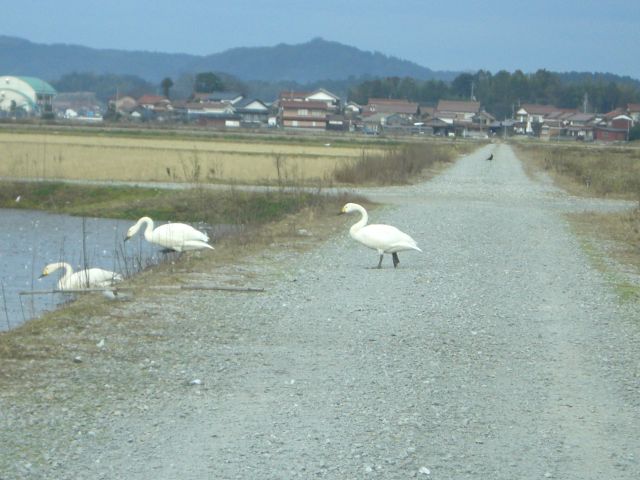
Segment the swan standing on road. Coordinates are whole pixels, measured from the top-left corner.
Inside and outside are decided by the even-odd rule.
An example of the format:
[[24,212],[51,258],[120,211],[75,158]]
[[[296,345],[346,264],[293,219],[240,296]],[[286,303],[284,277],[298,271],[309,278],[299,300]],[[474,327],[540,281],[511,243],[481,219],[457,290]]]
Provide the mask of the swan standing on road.
[[190,226],[182,223],[171,223],[162,225],[154,229],[154,224],[152,219],[146,216],[139,219],[128,231],[125,240],[126,241],[138,232],[142,225],[146,223],[146,228],[144,232],[144,236],[147,241],[160,245],[166,249],[181,252],[190,250],[207,249],[211,249],[215,248],[208,244],[209,238],[205,233],[201,232]]
[[74,290],[92,288],[108,287],[117,282],[122,280],[122,276],[118,273],[98,268],[92,268],[78,271],[74,273],[71,265],[65,262],[47,264],[42,273],[41,278],[50,274],[61,268],[65,270],[64,275],[58,280],[57,287],[58,290]]
[[368,219],[368,215],[365,209],[361,205],[353,203],[347,203],[342,208],[341,213],[361,212],[361,219],[350,228],[350,234],[352,238],[369,248],[377,250],[380,258],[377,268],[381,268],[384,253],[388,253],[392,254],[394,269],[399,263],[397,252],[411,250],[422,251],[417,245],[415,240],[405,233],[390,225],[378,224],[367,225]]

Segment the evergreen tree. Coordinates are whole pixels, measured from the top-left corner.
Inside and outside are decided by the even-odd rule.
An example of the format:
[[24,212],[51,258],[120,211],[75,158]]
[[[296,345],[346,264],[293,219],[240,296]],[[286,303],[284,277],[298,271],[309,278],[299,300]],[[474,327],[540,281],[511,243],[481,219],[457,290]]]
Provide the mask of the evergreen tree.
[[168,99],[170,98],[170,90],[173,86],[174,84],[171,78],[167,77],[166,77],[162,80],[161,85],[161,87],[163,95]]

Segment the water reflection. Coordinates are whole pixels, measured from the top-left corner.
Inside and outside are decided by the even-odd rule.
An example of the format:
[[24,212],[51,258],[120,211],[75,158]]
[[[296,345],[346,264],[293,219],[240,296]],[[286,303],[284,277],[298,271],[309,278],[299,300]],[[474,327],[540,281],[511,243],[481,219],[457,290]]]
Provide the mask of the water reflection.
[[163,256],[158,248],[146,242],[141,234],[126,242],[123,241],[127,230],[134,222],[130,220],[120,220],[76,217],[24,210],[0,209],[0,330],[13,328],[27,320],[55,307],[66,299],[64,294],[19,295],[20,291],[49,290],[54,289],[62,270],[48,277],[38,279],[46,264],[65,260],[76,270],[88,267],[97,267],[117,272],[127,277],[151,264],[160,262]]

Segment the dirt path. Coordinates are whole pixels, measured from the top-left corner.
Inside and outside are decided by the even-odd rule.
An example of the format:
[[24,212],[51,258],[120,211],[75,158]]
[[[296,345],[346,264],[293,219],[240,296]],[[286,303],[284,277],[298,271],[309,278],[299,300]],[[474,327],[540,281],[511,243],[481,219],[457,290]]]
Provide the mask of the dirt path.
[[[381,270],[367,268],[377,264],[376,254],[357,245],[347,235],[350,216],[341,235],[305,253],[279,248],[249,259],[232,272],[267,286],[267,292],[255,295],[190,292],[116,306],[112,318],[91,320],[92,329],[112,321],[105,351],[97,351],[82,364],[60,364],[56,399],[69,389],[74,393],[48,409],[46,401],[17,401],[6,392],[1,398],[0,466],[6,471],[0,478],[183,479],[403,478],[462,479],[640,479],[640,328],[634,306],[621,305],[603,275],[591,267],[561,215],[562,211],[621,206],[599,201],[577,201],[546,184],[529,181],[509,146],[492,144],[470,155],[430,182],[412,187],[370,190],[367,194],[394,205],[374,212],[374,222],[391,223],[413,235],[426,253],[400,253],[401,266],[395,271],[387,257]],[[140,319],[138,332],[117,330],[117,318]],[[135,360],[119,361],[118,348],[136,351]],[[230,271],[211,272],[212,280]],[[485,160],[491,150],[495,160]]]

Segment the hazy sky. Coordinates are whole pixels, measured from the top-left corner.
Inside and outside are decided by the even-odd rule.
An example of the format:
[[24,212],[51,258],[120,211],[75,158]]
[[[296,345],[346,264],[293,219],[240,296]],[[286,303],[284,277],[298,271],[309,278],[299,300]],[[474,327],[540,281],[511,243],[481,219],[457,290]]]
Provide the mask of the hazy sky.
[[605,71],[640,78],[640,0],[438,0],[324,0],[313,2],[298,0],[185,0],[179,1],[95,0],[22,0],[2,10],[2,34],[21,37],[39,43],[68,43],[103,48],[208,54],[243,46],[270,46],[280,43],[301,43],[318,36],[369,51],[377,51],[412,61],[435,70],[476,70],[482,68],[495,72],[501,69],[531,72],[541,68],[557,71]]

